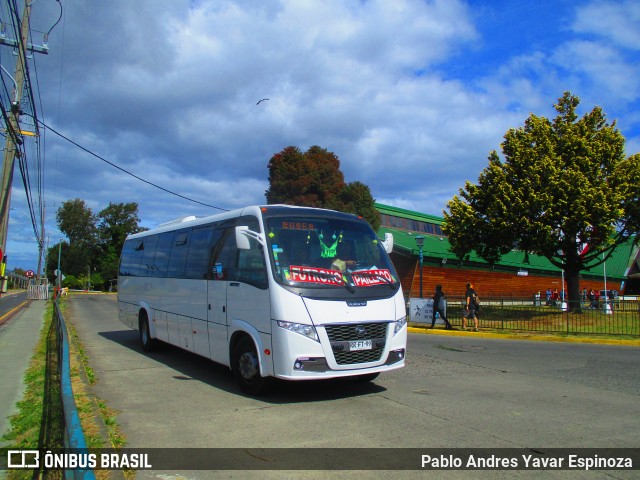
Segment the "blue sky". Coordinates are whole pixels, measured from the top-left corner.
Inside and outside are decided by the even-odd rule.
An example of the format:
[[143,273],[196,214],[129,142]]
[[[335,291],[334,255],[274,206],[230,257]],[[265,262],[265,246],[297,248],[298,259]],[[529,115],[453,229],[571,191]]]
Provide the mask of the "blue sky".
[[[491,150],[498,149],[506,130],[521,126],[530,113],[554,117],[553,103],[567,90],[581,98],[580,115],[599,105],[627,138],[627,154],[640,153],[640,1],[433,1],[413,0],[375,1],[327,0],[237,1],[179,0],[87,2],[72,0],[64,2],[64,17],[49,35],[50,54],[31,59],[37,70],[42,120],[85,148],[151,182],[204,203],[227,209],[263,203],[268,177],[267,163],[273,154],[292,144],[304,150],[316,144],[337,154],[347,181],[367,183],[378,202],[438,215],[466,180],[476,182]],[[45,169],[46,237],[51,246],[59,239],[54,213],[64,201],[80,197],[96,213],[112,202],[137,202],[144,227],[185,215],[207,216],[218,211],[174,196],[131,178],[48,131]],[[37,249],[19,176],[15,177],[8,244],[9,268],[37,268]],[[54,0],[42,0],[33,5],[33,29],[47,32],[59,14]],[[8,54],[1,56],[2,66],[11,71]]]

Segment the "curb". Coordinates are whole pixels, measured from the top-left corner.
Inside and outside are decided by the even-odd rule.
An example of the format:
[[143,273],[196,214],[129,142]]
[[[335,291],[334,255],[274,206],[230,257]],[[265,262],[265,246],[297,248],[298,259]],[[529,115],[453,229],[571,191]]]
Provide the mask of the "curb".
[[477,332],[460,330],[447,330],[443,328],[431,328],[419,326],[409,326],[408,331],[412,333],[432,335],[460,336],[490,338],[516,340],[547,341],[573,343],[583,343],[592,344],[615,345],[640,346],[640,339],[618,339],[577,336],[573,337],[549,334],[517,333],[502,333],[491,330],[481,330]]

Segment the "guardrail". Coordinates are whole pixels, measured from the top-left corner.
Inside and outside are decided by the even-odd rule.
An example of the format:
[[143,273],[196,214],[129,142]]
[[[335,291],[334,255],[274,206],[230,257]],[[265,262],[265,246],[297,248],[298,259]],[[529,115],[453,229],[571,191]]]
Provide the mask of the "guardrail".
[[[54,303],[54,322],[57,335],[57,348],[59,387],[59,393],[63,414],[63,437],[64,447],[70,449],[75,449],[86,450],[87,446],[76,406],[71,383],[69,344],[66,325],[57,300]],[[95,476],[93,471],[88,469],[71,469],[65,471],[65,479],[69,478],[91,480],[95,480]],[[48,352],[47,354],[48,358],[52,352]]]

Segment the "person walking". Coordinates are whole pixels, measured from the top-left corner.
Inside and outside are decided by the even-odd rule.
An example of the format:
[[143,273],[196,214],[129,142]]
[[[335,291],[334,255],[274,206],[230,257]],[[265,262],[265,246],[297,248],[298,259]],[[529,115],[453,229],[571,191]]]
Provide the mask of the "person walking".
[[595,294],[593,289],[590,289],[588,293],[589,307],[587,308],[592,309],[596,309],[597,307],[595,304]]
[[466,319],[473,319],[474,323],[474,331],[478,332],[478,323],[477,312],[479,305],[479,300],[478,296],[471,283],[466,284],[465,304],[462,321],[462,326],[463,330],[466,330]]
[[437,283],[435,292],[433,298],[433,312],[431,328],[434,328],[437,313],[439,313],[441,318],[444,320],[446,326],[444,327],[448,330],[452,329],[451,323],[447,319],[445,314],[446,304],[446,294],[442,290],[442,285],[438,284]]

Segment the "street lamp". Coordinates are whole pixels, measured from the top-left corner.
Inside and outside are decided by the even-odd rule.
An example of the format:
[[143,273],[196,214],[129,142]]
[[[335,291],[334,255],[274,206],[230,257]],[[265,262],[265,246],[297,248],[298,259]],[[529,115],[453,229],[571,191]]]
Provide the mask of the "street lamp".
[[425,236],[419,235],[415,237],[416,244],[419,250],[419,287],[420,297],[422,300],[423,296],[423,248]]

